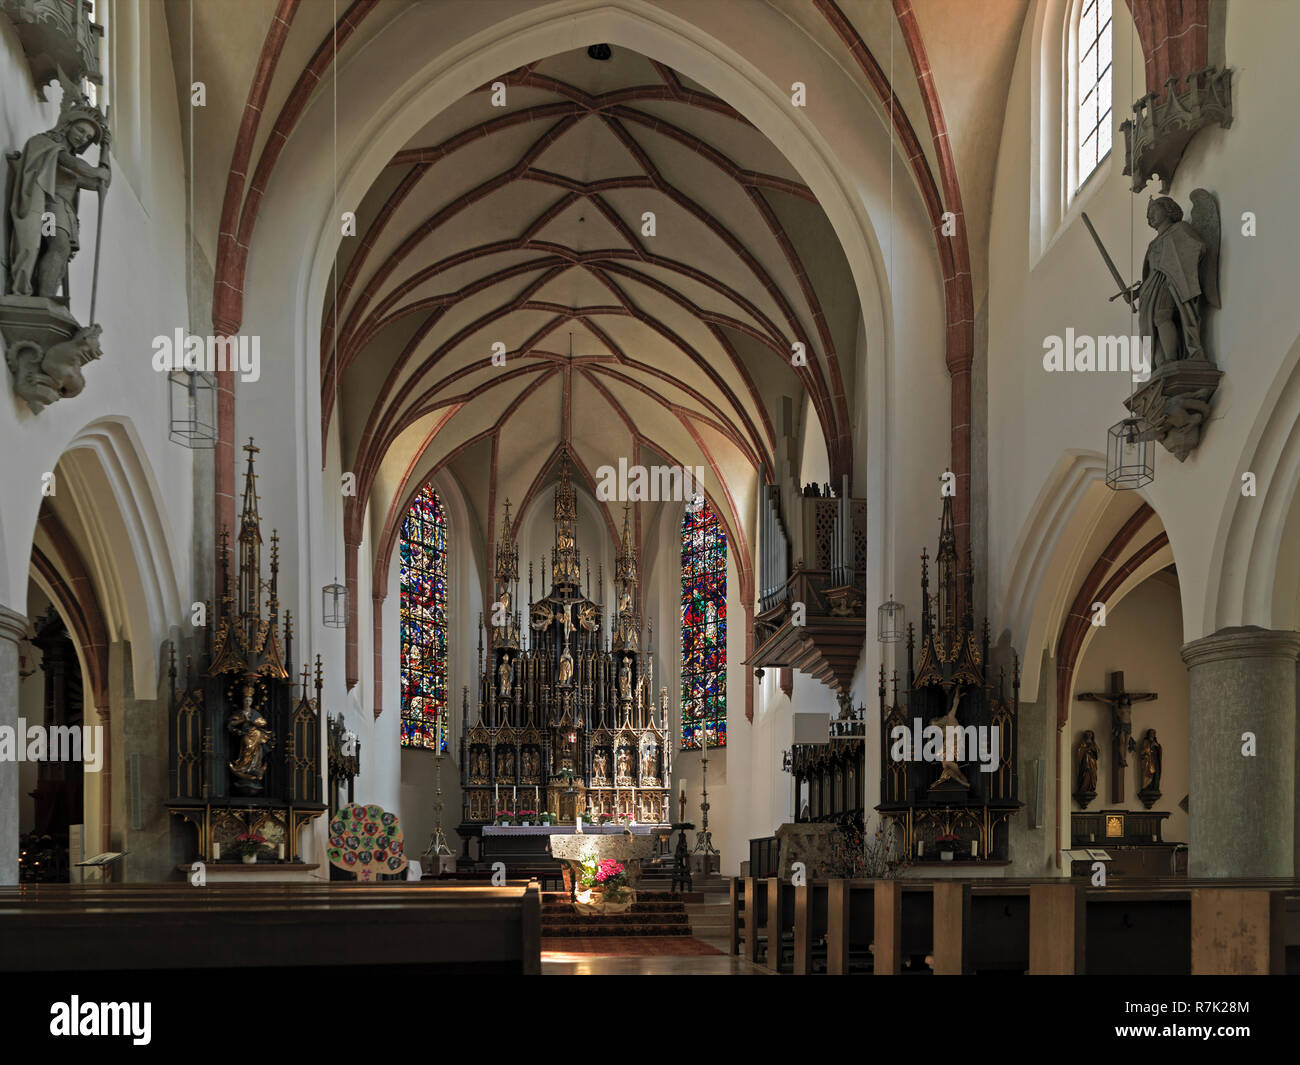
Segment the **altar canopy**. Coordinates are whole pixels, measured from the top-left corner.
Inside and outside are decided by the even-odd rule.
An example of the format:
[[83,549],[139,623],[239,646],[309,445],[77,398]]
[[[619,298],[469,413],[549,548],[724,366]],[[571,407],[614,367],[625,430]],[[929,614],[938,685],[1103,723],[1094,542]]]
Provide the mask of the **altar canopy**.
[[667,689],[661,689],[656,713],[653,647],[642,648],[642,619],[638,598],[639,558],[632,541],[630,509],[626,507],[615,573],[616,610],[606,630],[602,574],[598,573],[596,599],[591,598],[590,565],[583,567],[576,540],[577,512],[566,450],[554,496],[555,543],[551,553],[551,591],[534,600],[530,567],[527,614],[520,609],[518,550],[507,501],[494,558],[495,599],[486,626],[486,661],[482,629],[479,646],[479,679],[472,720],[468,688],[464,691],[462,741],[463,835],[473,834],[503,813],[549,811],[557,824],[603,816],[664,824],[670,812],[671,745],[668,741]]

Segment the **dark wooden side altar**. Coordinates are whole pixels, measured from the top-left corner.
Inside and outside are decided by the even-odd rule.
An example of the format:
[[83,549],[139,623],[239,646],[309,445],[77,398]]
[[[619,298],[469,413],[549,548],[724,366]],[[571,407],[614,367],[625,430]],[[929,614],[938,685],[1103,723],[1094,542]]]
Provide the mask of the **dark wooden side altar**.
[[278,535],[271,534],[270,582],[261,581],[261,537],[254,457],[258,450],[250,439],[240,526],[238,572],[231,578],[229,532],[223,529],[220,546],[221,590],[216,612],[210,617],[197,669],[187,657],[183,687],[178,687],[174,648],[170,663],[169,762],[172,796],[166,807],[196,829],[194,856],[207,862],[233,860],[234,839],[244,833],[260,834],[275,851],[264,860],[277,860],[278,848],[283,845],[285,862],[299,863],[298,830],[325,811],[320,760],[322,665],[317,655],[313,679],[305,666],[295,684],[292,662],[292,616],[287,610],[281,627],[278,593]]
[[[936,858],[936,839],[941,836],[957,837],[952,849],[962,862],[1003,862],[1009,860],[1008,821],[1022,805],[1017,798],[1019,663],[1013,652],[1009,694],[1005,670],[1000,669],[995,683],[989,680],[989,624],[986,618],[977,638],[973,614],[973,572],[960,581],[951,497],[944,498],[937,563],[937,590],[931,599],[928,557],[923,549],[921,571],[922,613],[918,655],[914,627],[908,624],[906,685],[900,701],[897,672],[893,674],[888,701],[885,674],[881,667],[878,690],[881,710],[881,803],[875,808],[896,826],[903,854],[911,861]],[[929,725],[979,730],[998,739],[997,762],[987,773],[968,751],[963,758],[945,750],[944,760],[922,760],[912,748],[915,738]],[[897,743],[898,729],[910,735],[906,748]]]

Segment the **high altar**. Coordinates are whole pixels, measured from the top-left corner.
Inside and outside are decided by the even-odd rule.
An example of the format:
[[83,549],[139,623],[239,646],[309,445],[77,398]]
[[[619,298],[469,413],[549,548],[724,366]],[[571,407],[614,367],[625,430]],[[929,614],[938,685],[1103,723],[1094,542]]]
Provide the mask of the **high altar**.
[[576,538],[576,504],[565,451],[554,499],[555,544],[551,552],[551,591],[535,601],[530,562],[527,615],[520,612],[518,551],[506,503],[495,559],[495,600],[488,626],[486,663],[481,618],[478,689],[472,724],[468,687],[464,690],[461,759],[463,798],[462,837],[476,836],[504,810],[550,811],[560,824],[603,815],[654,824],[664,823],[669,815],[671,748],[667,732],[667,689],[661,689],[659,712],[655,706],[653,649],[641,647],[641,618],[637,601],[639,559],[632,540],[629,512],[626,508],[616,568],[617,608],[606,631],[603,607],[603,574],[598,575],[597,598],[590,598],[590,564],[586,570],[586,595]]

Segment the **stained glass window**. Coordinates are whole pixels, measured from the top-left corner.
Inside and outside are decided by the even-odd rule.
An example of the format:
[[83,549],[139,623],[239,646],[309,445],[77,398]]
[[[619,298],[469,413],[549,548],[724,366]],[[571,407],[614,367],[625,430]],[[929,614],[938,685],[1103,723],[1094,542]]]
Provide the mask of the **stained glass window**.
[[687,508],[682,527],[682,646],[683,650],[682,695],[682,749],[699,749],[706,732],[708,747],[725,746],[726,739],[726,535],[717,516],[705,500],[700,499]]
[[446,524],[438,494],[427,484],[417,493],[404,521],[400,545],[401,677],[401,746],[447,751],[446,600]]
[[1083,10],[1078,24],[1077,47],[1079,57],[1078,84],[1078,186],[1082,186],[1111,150],[1112,102],[1111,98],[1112,78],[1111,46],[1112,37],[1111,0],[1082,0]]

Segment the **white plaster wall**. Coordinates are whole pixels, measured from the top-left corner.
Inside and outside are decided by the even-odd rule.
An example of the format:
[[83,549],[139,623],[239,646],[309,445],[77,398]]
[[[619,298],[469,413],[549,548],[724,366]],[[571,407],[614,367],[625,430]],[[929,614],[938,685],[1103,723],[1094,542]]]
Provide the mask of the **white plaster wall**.
[[[1063,461],[1104,453],[1106,429],[1126,415],[1121,403],[1131,387],[1124,374],[1047,374],[1042,368],[1043,338],[1072,326],[1079,334],[1133,333],[1123,301],[1107,302],[1115,288],[1078,215],[1086,208],[1124,276],[1136,279],[1151,232],[1144,224],[1148,195],[1159,193],[1155,183],[1135,197],[1123,173],[1123,137],[1117,128],[1111,157],[1087,185],[1040,260],[1031,255],[1031,153],[1038,150],[1030,108],[1044,0],[1039,0],[1025,24],[1007,105],[996,174],[990,244],[988,415],[990,601],[995,623],[1008,626],[1025,662],[1025,699],[1038,691],[1040,651],[1054,646],[1059,618],[1032,636],[1026,606],[1064,593],[1043,583],[1031,563],[1041,552],[1049,555],[1100,517],[1102,506],[1095,496],[1075,508],[1058,485]],[[1289,42],[1300,28],[1300,6],[1235,3],[1227,5],[1227,64],[1233,68],[1234,121],[1230,130],[1212,129],[1197,134],[1177,171],[1171,193],[1188,211],[1190,190],[1202,186],[1217,194],[1223,221],[1221,272],[1224,309],[1209,312],[1209,348],[1225,375],[1200,448],[1182,464],[1157,447],[1155,482],[1142,491],[1168,529],[1182,584],[1183,639],[1192,640],[1228,624],[1272,624],[1265,596],[1219,601],[1219,583],[1244,570],[1249,541],[1222,555],[1228,524],[1236,509],[1267,507],[1269,491],[1289,497],[1293,483],[1269,483],[1270,470],[1260,471],[1259,498],[1243,500],[1239,488],[1261,416],[1300,331],[1300,305],[1286,292],[1300,230],[1294,206],[1294,175],[1300,165],[1300,141],[1287,132],[1294,127],[1293,100],[1277,86],[1288,84],[1294,64]],[[1132,22],[1124,5],[1115,4],[1115,122],[1144,87],[1130,72],[1141,67]],[[1250,210],[1258,218],[1258,236],[1242,235],[1242,214]]]
[[[0,601],[21,610],[25,603],[32,536],[41,499],[41,474],[54,469],[65,449],[92,423],[107,421],[124,427],[93,446],[120,459],[120,471],[107,461],[107,487],[115,494],[128,488],[139,498],[121,501],[123,541],[97,545],[123,574],[137,570],[153,601],[139,612],[128,613],[108,638],[133,641],[136,690],[141,694],[158,688],[158,647],[194,596],[187,547],[192,537],[192,452],[168,441],[167,383],[151,366],[152,338],[186,326],[185,180],[178,111],[161,2],[146,2],[131,9],[151,60],[137,70],[115,70],[115,83],[147,100],[148,141],[129,169],[115,169],[105,208],[96,319],[103,325],[103,358],[86,367],[87,388],[80,396],[58,402],[34,416],[7,385],[0,407],[0,452],[20,460],[0,464],[0,493],[6,501],[0,524]],[[0,148],[18,151],[29,137],[52,127],[58,118],[58,87],[49,87],[50,103],[38,101],[25,58],[9,20],[0,18]],[[72,311],[82,322],[87,321],[95,247],[97,196],[81,194],[81,250],[71,265]],[[7,212],[2,237],[7,243]]]

